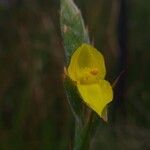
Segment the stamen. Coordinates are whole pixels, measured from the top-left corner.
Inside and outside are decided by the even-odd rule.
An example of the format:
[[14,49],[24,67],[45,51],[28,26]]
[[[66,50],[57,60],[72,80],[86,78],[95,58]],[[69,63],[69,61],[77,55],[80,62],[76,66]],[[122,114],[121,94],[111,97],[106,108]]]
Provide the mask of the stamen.
[[93,75],[97,75],[99,71],[98,70],[97,68],[92,68],[90,71],[91,74]]
[[99,71],[98,68],[93,68],[95,67],[91,68],[85,68],[82,73],[80,80],[81,83],[86,84],[92,83],[96,81],[97,81],[97,76]]

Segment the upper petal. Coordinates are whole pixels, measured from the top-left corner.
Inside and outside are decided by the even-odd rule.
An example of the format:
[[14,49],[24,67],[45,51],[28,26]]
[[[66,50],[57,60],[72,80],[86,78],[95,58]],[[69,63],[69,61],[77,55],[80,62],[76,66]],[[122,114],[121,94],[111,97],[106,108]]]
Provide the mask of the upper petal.
[[98,78],[104,79],[106,72],[104,60],[103,55],[96,49],[90,45],[88,44],[82,44],[73,54],[71,58],[71,60],[68,69],[68,73],[71,79],[76,81],[80,79],[85,74],[85,70],[95,68],[99,69],[98,70],[98,75],[97,73]]
[[109,82],[105,80],[101,80],[96,84],[97,83],[93,84],[89,84],[85,85],[81,84],[77,84],[78,89],[81,96],[84,102],[88,104],[87,105],[91,108],[101,117],[103,117],[103,114],[102,114],[105,107],[108,103],[112,101],[113,97],[113,93],[112,88]]

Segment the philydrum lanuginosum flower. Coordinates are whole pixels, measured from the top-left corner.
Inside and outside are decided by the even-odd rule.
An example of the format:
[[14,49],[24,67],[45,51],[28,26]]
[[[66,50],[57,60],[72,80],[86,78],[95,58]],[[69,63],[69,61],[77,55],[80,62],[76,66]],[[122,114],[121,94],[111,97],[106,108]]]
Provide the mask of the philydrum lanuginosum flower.
[[107,113],[106,115],[107,110],[106,107],[108,103],[112,101],[113,97],[113,93],[112,88],[109,82],[104,79],[106,74],[106,71],[104,59],[102,54],[96,49],[90,45],[88,44],[82,44],[73,54],[71,58],[69,66],[67,71],[70,79],[75,82],[76,85],[81,97],[86,104],[92,109],[102,118],[106,121]]

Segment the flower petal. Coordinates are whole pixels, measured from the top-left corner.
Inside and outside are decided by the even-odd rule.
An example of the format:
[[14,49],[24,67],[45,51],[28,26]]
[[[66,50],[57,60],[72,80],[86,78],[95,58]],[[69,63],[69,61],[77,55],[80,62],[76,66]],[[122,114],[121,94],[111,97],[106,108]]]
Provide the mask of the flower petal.
[[87,84],[85,85],[81,84],[77,84],[78,89],[81,96],[84,102],[88,104],[87,105],[95,111],[100,117],[104,117],[103,115],[103,111],[105,107],[108,103],[112,101],[113,97],[113,93],[112,88],[109,82],[105,80],[101,80],[96,84]]
[[106,72],[104,60],[103,55],[96,49],[90,45],[88,44],[82,44],[74,53],[71,58],[70,64],[68,68],[68,72],[69,76],[71,79],[76,81],[80,79],[80,78],[83,74],[84,69],[89,68],[97,68],[99,72],[99,74],[98,75],[100,79],[103,79],[105,76]]
[[74,52],[71,58],[70,63],[68,69],[68,74],[70,78],[74,81],[78,80],[77,79],[76,72],[76,68],[78,59],[80,52],[80,50],[78,50],[79,48]]

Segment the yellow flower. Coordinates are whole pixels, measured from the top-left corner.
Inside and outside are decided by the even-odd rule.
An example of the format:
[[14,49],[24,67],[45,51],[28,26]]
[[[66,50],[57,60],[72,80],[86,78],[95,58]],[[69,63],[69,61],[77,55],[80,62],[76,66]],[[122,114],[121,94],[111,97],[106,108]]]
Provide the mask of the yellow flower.
[[105,65],[103,55],[96,49],[90,45],[88,44],[82,44],[74,53],[71,58],[71,60],[68,69],[68,75],[71,79],[71,80],[75,81],[78,90],[84,102],[92,109],[101,117],[106,120],[107,111],[106,107],[108,103],[112,101],[113,97],[113,93],[112,88],[109,82],[105,80],[104,80],[106,73]]

